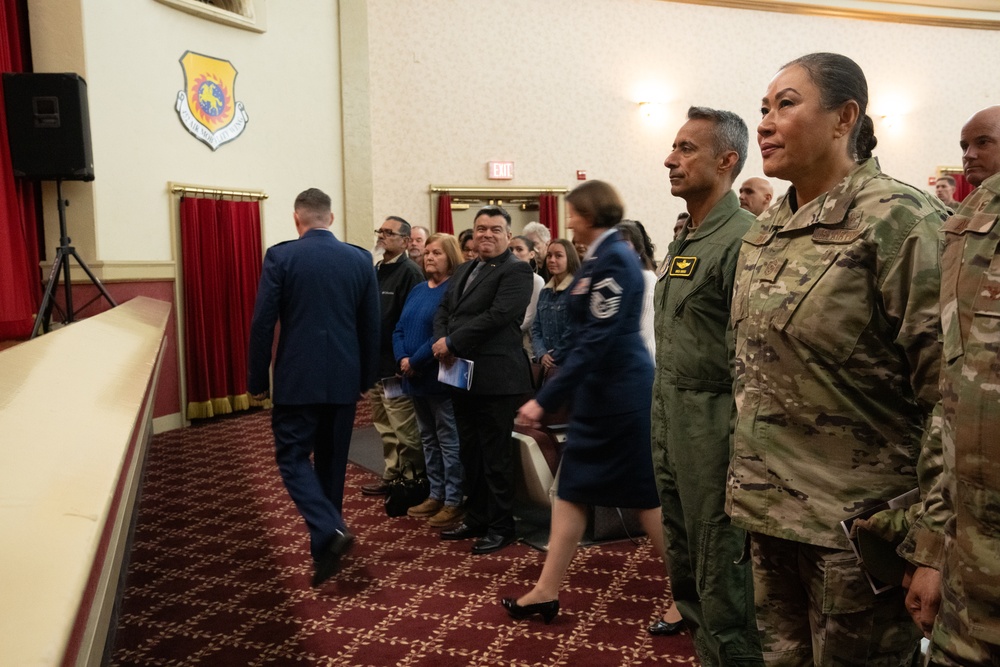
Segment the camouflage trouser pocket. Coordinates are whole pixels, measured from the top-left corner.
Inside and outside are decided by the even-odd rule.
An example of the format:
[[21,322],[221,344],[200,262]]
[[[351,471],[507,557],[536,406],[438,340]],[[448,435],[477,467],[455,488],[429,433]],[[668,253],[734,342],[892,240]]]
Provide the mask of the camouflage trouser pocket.
[[875,595],[868,583],[857,557],[851,551],[833,551],[823,556],[821,562],[823,570],[822,613],[828,615],[850,614],[870,610],[875,605]]

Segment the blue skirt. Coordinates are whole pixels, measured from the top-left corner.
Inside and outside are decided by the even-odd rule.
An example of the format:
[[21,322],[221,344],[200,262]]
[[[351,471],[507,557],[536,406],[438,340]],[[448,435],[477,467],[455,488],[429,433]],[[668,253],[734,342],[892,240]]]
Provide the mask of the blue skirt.
[[573,503],[596,506],[647,509],[659,507],[660,503],[654,477],[651,452],[650,409],[644,409],[624,414],[591,418],[571,416],[565,445],[563,449],[557,495],[561,499]]

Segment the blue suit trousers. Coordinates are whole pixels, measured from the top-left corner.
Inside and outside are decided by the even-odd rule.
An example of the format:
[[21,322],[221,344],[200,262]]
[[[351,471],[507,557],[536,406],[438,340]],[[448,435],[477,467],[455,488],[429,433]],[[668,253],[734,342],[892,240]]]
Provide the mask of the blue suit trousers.
[[346,469],[356,405],[351,404],[275,405],[272,412],[272,427],[275,439],[276,461],[287,491],[306,522],[311,537],[310,548],[313,558],[317,559],[337,531],[346,532],[347,528],[342,516],[343,498]]

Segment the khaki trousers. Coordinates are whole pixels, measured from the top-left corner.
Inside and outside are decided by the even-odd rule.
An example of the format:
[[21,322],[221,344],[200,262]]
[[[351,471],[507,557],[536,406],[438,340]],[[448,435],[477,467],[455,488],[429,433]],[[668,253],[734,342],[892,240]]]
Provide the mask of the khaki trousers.
[[408,396],[393,398],[386,398],[382,382],[378,382],[370,392],[374,425],[382,440],[385,465],[383,480],[388,481],[404,477],[409,479],[425,476],[425,461],[413,403]]

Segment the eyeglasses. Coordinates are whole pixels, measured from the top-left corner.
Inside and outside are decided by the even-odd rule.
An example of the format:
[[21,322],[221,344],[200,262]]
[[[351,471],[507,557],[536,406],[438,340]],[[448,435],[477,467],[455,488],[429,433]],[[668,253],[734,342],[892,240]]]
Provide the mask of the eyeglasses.
[[402,237],[406,235],[400,233],[391,231],[391,230],[378,229],[374,231],[375,236],[385,236],[387,237],[398,236]]

